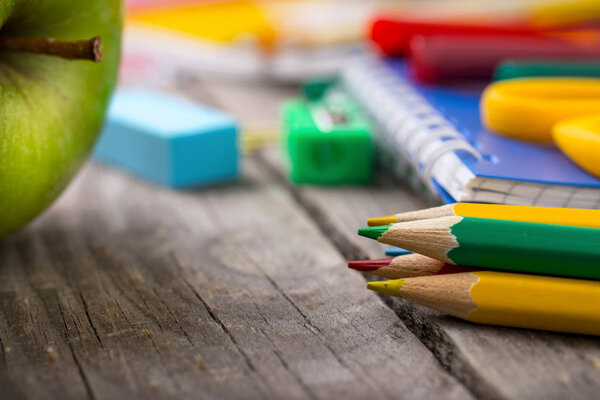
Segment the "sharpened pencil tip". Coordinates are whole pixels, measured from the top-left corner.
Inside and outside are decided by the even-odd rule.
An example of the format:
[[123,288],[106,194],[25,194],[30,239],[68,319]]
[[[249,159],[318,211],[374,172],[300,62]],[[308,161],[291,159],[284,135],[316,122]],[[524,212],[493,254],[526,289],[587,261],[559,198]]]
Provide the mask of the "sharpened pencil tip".
[[371,218],[367,219],[367,223],[369,227],[385,225],[392,224],[397,222],[396,216],[395,215],[392,215],[388,216],[379,217]]
[[387,267],[394,258],[394,257],[370,260],[351,261],[347,264],[349,268],[359,271],[364,271],[364,272],[377,270],[381,268]]
[[381,281],[370,282],[366,284],[368,289],[384,294],[395,296],[400,296],[400,289],[404,284],[404,280],[400,279],[395,280]]
[[377,240],[391,227],[391,223],[387,225],[377,226],[362,228],[359,229],[358,232],[359,235]]

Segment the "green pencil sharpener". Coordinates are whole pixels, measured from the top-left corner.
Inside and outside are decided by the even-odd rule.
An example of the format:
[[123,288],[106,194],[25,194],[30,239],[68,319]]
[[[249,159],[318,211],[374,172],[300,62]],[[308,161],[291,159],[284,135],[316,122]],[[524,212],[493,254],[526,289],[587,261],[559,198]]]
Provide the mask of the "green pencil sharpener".
[[367,184],[372,181],[374,164],[374,151],[370,125],[357,104],[342,92],[328,90],[327,94],[315,101],[308,101],[301,99],[288,100],[283,104],[282,113],[285,145],[290,163],[290,179],[297,184],[318,184],[325,185],[348,184]]

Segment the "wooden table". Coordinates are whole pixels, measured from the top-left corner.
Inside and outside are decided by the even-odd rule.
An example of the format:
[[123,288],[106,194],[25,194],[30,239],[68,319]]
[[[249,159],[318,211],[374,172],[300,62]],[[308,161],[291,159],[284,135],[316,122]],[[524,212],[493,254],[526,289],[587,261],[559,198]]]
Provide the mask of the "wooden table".
[[[371,188],[291,187],[287,182],[279,151],[265,151],[245,158],[243,175],[237,183],[197,190],[174,191],[158,187],[90,161],[67,191],[44,215],[20,233],[0,241],[0,397],[36,399],[276,399],[422,399],[579,399],[600,397],[600,342],[597,338],[474,325],[365,290],[366,276],[346,268],[347,259],[383,256],[380,244],[355,235],[367,217],[423,207],[422,201],[384,176]],[[230,110],[245,119],[273,118],[280,98],[295,92],[289,88],[261,89],[255,85],[190,83],[183,84],[187,96]]]

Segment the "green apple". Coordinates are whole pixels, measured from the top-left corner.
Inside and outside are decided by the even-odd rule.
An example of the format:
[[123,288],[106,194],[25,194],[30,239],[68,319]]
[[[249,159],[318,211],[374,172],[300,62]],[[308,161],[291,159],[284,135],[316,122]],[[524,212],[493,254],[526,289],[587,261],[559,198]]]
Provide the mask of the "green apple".
[[53,38],[63,41],[81,40],[101,36],[103,55],[102,61],[97,63],[86,60],[67,60],[55,56],[0,50],[0,237],[20,228],[45,209],[62,191],[87,157],[101,128],[108,103],[116,82],[120,52],[120,42],[123,14],[123,8],[119,0],[0,0],[0,37],[23,38]]

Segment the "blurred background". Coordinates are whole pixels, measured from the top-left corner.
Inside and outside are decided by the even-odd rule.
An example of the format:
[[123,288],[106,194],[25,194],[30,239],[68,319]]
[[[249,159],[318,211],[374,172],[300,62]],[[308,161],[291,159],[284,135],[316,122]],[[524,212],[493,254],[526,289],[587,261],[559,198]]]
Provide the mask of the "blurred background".
[[[377,1],[340,0],[266,1],[128,0],[126,4],[126,19],[119,89],[145,89],[179,98],[224,112],[236,121],[238,150],[240,154],[266,147],[283,146],[286,154],[290,154],[289,144],[280,138],[290,129],[279,122],[285,118],[281,102],[290,97],[305,99],[313,95],[319,96],[347,68],[358,60],[374,57],[404,57],[411,58],[410,41],[419,40],[417,36],[430,33],[413,25],[427,22],[466,26],[498,27],[517,42],[520,34],[528,35],[533,31],[571,35],[585,41],[597,29],[600,7],[596,1],[568,0],[528,0],[472,1],[465,0]],[[291,172],[292,180],[297,183],[365,183],[368,179],[349,177],[326,180],[305,179]],[[109,146],[95,154],[98,158],[128,169],[127,162],[114,162]],[[412,72],[422,82],[439,80],[417,65]],[[490,79],[489,72],[481,74],[472,70],[470,78]],[[402,39],[403,30],[417,29],[409,38]],[[129,109],[120,109],[119,115],[131,113]],[[294,168],[294,158],[289,156],[290,169]],[[125,154],[126,159],[136,156]]]

